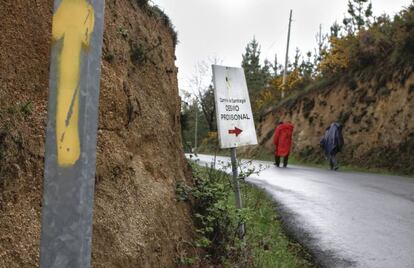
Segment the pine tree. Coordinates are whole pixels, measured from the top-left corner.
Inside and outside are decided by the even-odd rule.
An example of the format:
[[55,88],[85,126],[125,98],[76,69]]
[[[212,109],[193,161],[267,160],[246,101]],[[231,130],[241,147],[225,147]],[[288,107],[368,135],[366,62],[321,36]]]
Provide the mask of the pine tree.
[[276,53],[274,59],[273,64],[270,60],[266,59],[265,58],[264,64],[265,62],[265,71],[268,71],[269,73],[269,79],[274,79],[272,78],[278,77],[281,72],[282,67],[281,66],[278,62],[278,58]]
[[299,61],[301,57],[301,53],[298,47],[297,47],[295,51],[295,53],[293,65],[294,70],[298,69],[299,67]]
[[274,77],[277,77],[279,74],[279,67],[277,54],[275,54],[274,62],[272,66],[273,74]]
[[341,25],[338,24],[336,20],[333,25],[330,28],[330,38],[339,38],[340,33],[342,28]]
[[215,104],[214,95],[214,89],[212,85],[209,85],[208,89],[204,92],[199,92],[198,100],[201,106],[201,110],[202,110],[208,126],[209,131],[212,132],[217,131],[216,120]]
[[373,14],[372,9],[372,3],[367,0],[348,0],[348,13],[350,17],[345,17],[343,21],[344,25],[349,34],[353,34],[366,26],[370,26]]
[[302,62],[300,66],[300,70],[302,75],[305,80],[310,80],[315,71],[314,69],[315,67],[314,62],[312,62],[312,52],[308,51],[306,54],[306,59],[304,58],[302,58]]
[[242,56],[242,66],[245,72],[247,84],[251,94],[257,94],[266,87],[267,84],[270,77],[269,69],[268,65],[262,67],[260,63],[260,55],[261,53],[259,44],[255,38],[246,46],[245,52]]

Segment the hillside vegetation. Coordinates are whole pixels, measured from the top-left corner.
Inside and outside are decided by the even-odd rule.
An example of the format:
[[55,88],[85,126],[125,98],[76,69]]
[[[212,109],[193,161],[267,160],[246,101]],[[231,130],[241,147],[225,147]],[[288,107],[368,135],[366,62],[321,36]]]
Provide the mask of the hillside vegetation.
[[[348,80],[353,88],[357,87],[355,79],[359,82],[375,82],[380,89],[385,86],[386,82],[397,81],[403,84],[411,76],[414,57],[414,39],[413,35],[414,27],[414,5],[410,6],[394,16],[383,15],[379,17],[372,17],[371,7],[367,0],[354,0],[349,2],[349,17],[345,17],[342,26],[336,22],[330,27],[330,33],[326,34],[318,33],[317,38],[317,47],[313,53],[309,51],[304,57],[298,48],[293,63],[289,64],[287,82],[285,86],[282,85],[282,72],[283,66],[275,64],[269,66],[274,68],[273,77],[268,80],[268,86],[261,87],[258,96],[254,96],[256,112],[260,114],[266,113],[268,108],[285,101],[281,97],[281,91],[284,90],[287,96],[295,96],[306,93],[310,90],[316,88],[324,88],[332,82],[342,78]],[[261,69],[270,68],[265,66]]]
[[[249,148],[248,151],[261,152],[263,147],[267,148],[268,153],[272,154],[271,138],[277,122],[291,120],[295,125],[293,154],[300,160],[308,162],[322,162],[324,158],[319,146],[319,141],[325,130],[334,120],[343,124],[346,145],[340,162],[363,167],[376,168],[407,174],[414,174],[413,156],[409,153],[413,150],[414,138],[413,102],[414,88],[414,5],[412,4],[394,16],[384,15],[373,17],[372,4],[367,0],[348,0],[348,12],[341,23],[334,22],[330,28],[329,33],[323,33],[321,29],[316,35],[317,42],[314,51],[302,52],[296,47],[295,56],[288,62],[286,84],[282,83],[284,67],[277,56],[272,61],[266,60],[261,64],[260,44],[255,38],[248,44],[242,58],[242,65],[245,71],[260,143],[258,148]],[[194,112],[199,109],[199,121],[198,140],[202,150],[214,150],[217,146],[216,129],[210,122],[216,119],[210,116],[203,116],[203,111],[210,107],[215,107],[211,98],[212,86],[197,97],[198,101],[185,105],[182,114],[189,124],[183,126],[187,150],[194,144]]]
[[[414,160],[411,153],[414,149],[414,75],[413,71],[414,55],[414,6],[412,5],[391,18],[385,15],[375,18],[370,17],[366,9],[361,24],[345,19],[343,27],[336,24],[332,25],[328,45],[322,45],[319,61],[309,79],[304,75],[300,68],[293,70],[289,75],[296,83],[287,85],[288,98],[283,99],[273,96],[259,108],[258,128],[261,144],[270,150],[274,125],[277,120],[290,120],[296,124],[294,152],[301,160],[319,162],[324,159],[318,145],[325,128],[334,120],[344,124],[345,149],[342,155],[342,162],[362,167],[386,169],[406,174],[414,174]],[[272,88],[270,92],[278,92]]]

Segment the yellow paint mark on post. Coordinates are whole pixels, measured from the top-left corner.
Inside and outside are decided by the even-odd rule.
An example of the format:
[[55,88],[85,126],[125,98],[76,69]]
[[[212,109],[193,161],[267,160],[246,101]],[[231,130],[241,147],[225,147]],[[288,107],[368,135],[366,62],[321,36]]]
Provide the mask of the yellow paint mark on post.
[[56,132],[58,164],[63,167],[68,167],[74,165],[80,156],[79,117],[79,109],[81,54],[81,49],[88,50],[94,27],[95,20],[93,7],[85,0],[63,0],[55,13],[53,17],[53,24],[52,35],[54,44],[63,38],[63,45],[59,55],[57,93]]

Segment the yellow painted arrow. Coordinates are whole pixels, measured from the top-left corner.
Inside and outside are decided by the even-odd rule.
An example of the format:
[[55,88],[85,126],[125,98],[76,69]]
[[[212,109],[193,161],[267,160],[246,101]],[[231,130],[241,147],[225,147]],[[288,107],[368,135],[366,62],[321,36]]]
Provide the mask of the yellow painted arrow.
[[59,56],[57,95],[56,132],[58,164],[63,167],[68,167],[74,165],[80,156],[80,143],[78,122],[79,114],[79,109],[81,53],[82,49],[88,50],[95,23],[93,7],[85,0],[62,0],[60,5],[53,16],[53,24],[52,35],[54,43],[63,39],[63,44]]

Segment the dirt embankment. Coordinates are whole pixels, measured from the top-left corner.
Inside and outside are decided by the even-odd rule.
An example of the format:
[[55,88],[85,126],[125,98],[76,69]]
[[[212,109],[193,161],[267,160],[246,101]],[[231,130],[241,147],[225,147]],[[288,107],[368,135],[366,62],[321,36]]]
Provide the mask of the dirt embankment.
[[381,168],[408,174],[414,174],[414,117],[414,74],[407,72],[402,75],[394,75],[391,79],[379,80],[374,77],[381,77],[380,73],[362,81],[361,77],[343,77],[324,86],[286,101],[263,116],[258,126],[259,142],[271,151],[272,143],[271,139],[276,122],[283,120],[290,120],[295,124],[294,141],[294,153],[299,157],[307,161],[320,161],[324,158],[319,146],[319,141],[327,126],[334,121],[340,121],[344,126],[345,147],[339,158],[342,162],[362,167]]
[[[175,202],[175,185],[178,180],[186,180],[186,162],[182,152],[180,128],[180,103],[176,76],[174,36],[166,18],[161,13],[137,6],[140,1],[118,0],[106,0],[104,52],[102,67],[100,113],[93,238],[93,267],[170,267],[191,238],[192,224],[188,206]],[[44,158],[45,128],[46,124],[52,11],[53,1],[6,0],[0,3],[0,138],[0,267],[34,267],[38,266],[40,230],[40,216]]]

